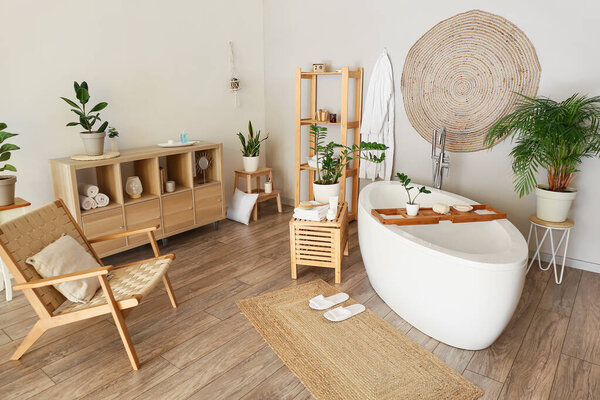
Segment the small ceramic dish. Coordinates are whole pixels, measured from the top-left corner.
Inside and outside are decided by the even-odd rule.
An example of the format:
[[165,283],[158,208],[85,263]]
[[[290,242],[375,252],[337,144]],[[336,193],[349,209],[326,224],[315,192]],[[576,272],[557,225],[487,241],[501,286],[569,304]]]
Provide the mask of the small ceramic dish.
[[458,204],[453,206],[453,207],[456,211],[463,212],[468,212],[474,209],[473,208],[471,205],[463,204]]

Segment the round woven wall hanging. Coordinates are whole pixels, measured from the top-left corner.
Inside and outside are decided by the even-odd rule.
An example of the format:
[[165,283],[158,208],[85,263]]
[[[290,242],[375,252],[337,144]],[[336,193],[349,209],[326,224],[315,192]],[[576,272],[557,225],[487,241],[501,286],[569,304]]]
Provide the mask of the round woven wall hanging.
[[519,99],[518,93],[534,97],[537,92],[541,73],[541,69],[534,47],[525,34],[507,19],[478,9],[456,15],[437,24],[421,37],[409,50],[402,74],[401,87],[405,109],[412,125],[422,137],[431,142],[433,130],[446,126],[447,134],[446,149],[455,152],[470,152],[484,149],[483,140],[490,127],[502,117],[512,111]]

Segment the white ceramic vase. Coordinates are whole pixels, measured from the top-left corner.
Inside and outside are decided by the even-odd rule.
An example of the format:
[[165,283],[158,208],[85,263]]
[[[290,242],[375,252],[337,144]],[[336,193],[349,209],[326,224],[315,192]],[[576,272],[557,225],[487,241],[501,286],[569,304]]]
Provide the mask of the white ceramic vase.
[[133,199],[135,199],[140,198],[143,191],[143,189],[141,181],[139,177],[137,176],[131,176],[127,178],[125,190],[128,195]]
[[320,203],[324,203],[329,204],[329,198],[335,196],[339,196],[340,192],[340,183],[332,184],[318,184],[313,181],[313,191],[315,200]]
[[96,132],[88,133],[90,132],[81,132],[80,134],[87,156],[101,156],[104,152],[104,144],[106,133],[104,132],[100,133]]
[[572,188],[566,188],[569,190],[565,192],[558,192],[549,190],[547,186],[539,185],[535,190],[537,202],[536,216],[543,220],[551,222],[563,222],[567,219],[570,208],[577,194],[576,190]]
[[259,163],[259,156],[251,157],[245,157],[244,155],[243,159],[243,163],[244,169],[247,172],[254,172],[258,169]]
[[418,213],[420,208],[420,204],[414,204],[406,203],[406,211],[408,216],[417,216]]

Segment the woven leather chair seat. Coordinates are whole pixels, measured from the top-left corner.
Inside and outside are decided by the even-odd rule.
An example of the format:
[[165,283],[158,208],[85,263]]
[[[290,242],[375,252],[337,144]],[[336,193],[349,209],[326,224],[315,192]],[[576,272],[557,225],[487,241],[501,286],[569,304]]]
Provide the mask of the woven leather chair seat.
[[[111,271],[112,276],[109,281],[114,297],[117,302],[138,295],[143,297],[152,290],[161,279],[163,275],[168,269],[172,261],[170,257],[161,257],[156,259],[146,260],[130,266]],[[69,312],[76,311],[102,305],[107,303],[106,299],[101,288],[100,288],[89,302],[83,303],[74,303],[66,300],[55,312],[54,315],[63,314]]]

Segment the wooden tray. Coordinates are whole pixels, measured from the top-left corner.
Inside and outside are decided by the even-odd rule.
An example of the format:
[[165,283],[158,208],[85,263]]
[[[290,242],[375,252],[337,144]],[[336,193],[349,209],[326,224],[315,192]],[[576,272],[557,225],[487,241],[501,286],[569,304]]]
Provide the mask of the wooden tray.
[[[407,215],[405,208],[373,209],[371,212],[373,216],[377,217],[382,224],[391,225],[414,225],[437,224],[441,221],[450,221],[453,223],[459,223],[489,221],[507,218],[505,213],[485,204],[483,205],[472,205],[473,209],[467,212],[460,212],[451,207],[448,214],[439,214],[433,211],[430,207],[421,208],[416,216],[412,217]],[[476,210],[487,210],[493,212],[493,214],[476,214]],[[399,218],[384,218],[384,216],[395,216],[396,214]]]

